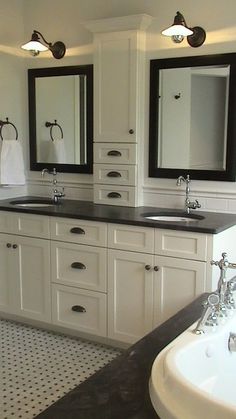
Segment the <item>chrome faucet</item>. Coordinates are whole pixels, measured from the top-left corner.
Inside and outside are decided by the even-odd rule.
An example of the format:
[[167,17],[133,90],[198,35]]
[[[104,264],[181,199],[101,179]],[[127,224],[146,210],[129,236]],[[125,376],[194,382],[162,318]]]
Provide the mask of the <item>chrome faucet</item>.
[[228,268],[236,269],[236,263],[232,263],[228,262],[227,255],[224,251],[222,257],[219,261],[210,261],[211,265],[219,266],[220,270],[220,277],[218,283],[217,291],[214,293],[209,295],[207,300],[204,304],[204,309],[201,317],[198,322],[196,327],[193,331],[194,333],[199,334],[204,333],[204,325],[213,326],[218,324],[218,319],[223,317],[227,317],[229,311],[236,308],[236,303],[232,292],[236,290],[236,276],[233,276],[230,280],[226,281],[226,273]]
[[185,205],[185,209],[189,215],[191,209],[194,209],[201,208],[201,206],[198,200],[192,201],[190,199],[190,177],[188,174],[185,179],[183,176],[179,176],[176,182],[176,186],[180,186],[182,182],[185,182],[186,184],[186,190]]
[[213,293],[208,296],[207,301],[202,305],[204,305],[204,309],[202,315],[193,331],[193,333],[197,334],[201,334],[205,333],[204,330],[204,326],[207,325],[211,326],[219,324],[217,322],[217,309],[219,302],[219,298],[218,294],[214,293]]
[[56,177],[57,173],[56,168],[52,168],[54,169],[50,172],[47,168],[44,168],[41,172],[42,177],[44,177],[45,173],[52,174],[53,176],[53,182],[52,180],[53,186],[53,194],[52,199],[54,204],[59,204],[60,200],[60,198],[64,197],[65,195],[64,191],[64,187],[62,187],[60,191],[57,188],[57,179]]
[[231,278],[231,280],[227,281],[226,278],[226,273],[228,268],[232,269],[236,269],[236,264],[234,263],[230,263],[227,258],[227,253],[223,252],[222,255],[222,259],[219,261],[210,261],[211,265],[219,266],[220,270],[220,277],[218,283],[218,289],[217,289],[219,296],[220,300],[219,301],[219,312],[221,316],[226,315],[227,312],[227,308],[229,308],[229,302],[232,296],[232,292],[234,287],[234,278],[236,277]]

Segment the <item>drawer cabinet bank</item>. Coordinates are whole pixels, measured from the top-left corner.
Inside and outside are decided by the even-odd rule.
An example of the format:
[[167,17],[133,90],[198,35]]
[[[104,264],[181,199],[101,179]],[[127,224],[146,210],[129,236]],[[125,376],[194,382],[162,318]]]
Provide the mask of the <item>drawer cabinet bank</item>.
[[236,216],[231,214],[203,214],[205,219],[195,223],[159,223],[146,220],[141,214],[154,208],[117,208],[78,201],[65,201],[56,207],[32,208],[18,208],[7,201],[0,201],[0,312],[2,316],[44,326],[110,343],[117,342],[125,346],[135,342],[204,292],[216,289],[219,273],[217,268],[210,265],[211,259],[219,259],[223,251],[227,252],[230,260],[235,262],[236,258],[235,242],[236,232]]

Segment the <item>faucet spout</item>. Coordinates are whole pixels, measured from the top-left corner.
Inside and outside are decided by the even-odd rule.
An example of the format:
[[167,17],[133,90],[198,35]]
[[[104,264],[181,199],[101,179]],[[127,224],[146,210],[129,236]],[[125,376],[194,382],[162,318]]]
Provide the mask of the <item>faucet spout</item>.
[[186,189],[185,194],[186,192],[185,201],[185,209],[187,213],[188,214],[189,214],[191,209],[194,209],[201,208],[201,205],[198,200],[192,201],[190,199],[190,177],[188,174],[185,179],[183,176],[179,176],[177,179],[176,184],[178,186],[180,186],[182,182],[185,182],[186,184]]

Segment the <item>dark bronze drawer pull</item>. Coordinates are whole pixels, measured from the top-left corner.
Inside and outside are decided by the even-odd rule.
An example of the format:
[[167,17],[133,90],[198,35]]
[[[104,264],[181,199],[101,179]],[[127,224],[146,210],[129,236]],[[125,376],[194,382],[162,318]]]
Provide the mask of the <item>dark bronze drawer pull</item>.
[[118,157],[122,156],[122,153],[120,151],[116,150],[111,150],[106,154],[109,156],[120,156]]
[[85,234],[85,232],[82,228],[78,227],[74,227],[70,229],[70,232],[76,234],[82,234],[80,235]]
[[107,194],[107,197],[110,198],[121,198],[121,194],[117,192],[111,192]]
[[71,310],[75,312],[84,313],[86,312],[86,310],[83,306],[77,305],[73,305],[75,306],[72,306]]
[[81,270],[86,269],[86,267],[83,263],[79,262],[74,262],[71,264],[71,268],[75,269],[79,269]]
[[121,177],[121,174],[120,173],[115,171],[112,171],[107,173],[107,177]]

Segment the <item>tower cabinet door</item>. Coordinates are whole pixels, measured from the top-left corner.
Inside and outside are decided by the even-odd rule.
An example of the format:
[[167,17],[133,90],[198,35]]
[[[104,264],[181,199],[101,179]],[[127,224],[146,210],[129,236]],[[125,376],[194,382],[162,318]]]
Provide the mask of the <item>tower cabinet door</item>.
[[108,253],[108,337],[110,338],[128,343],[132,343],[138,340],[152,329],[153,297],[153,271],[151,267],[153,263],[153,255],[125,251],[109,250]]
[[138,37],[135,31],[127,31],[122,32],[117,32],[97,34],[95,42],[95,55],[94,59],[95,73],[95,90],[94,94],[95,98],[95,142],[127,142],[131,143],[137,141],[136,135],[137,81],[137,56],[138,52],[137,47]]

